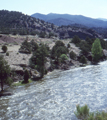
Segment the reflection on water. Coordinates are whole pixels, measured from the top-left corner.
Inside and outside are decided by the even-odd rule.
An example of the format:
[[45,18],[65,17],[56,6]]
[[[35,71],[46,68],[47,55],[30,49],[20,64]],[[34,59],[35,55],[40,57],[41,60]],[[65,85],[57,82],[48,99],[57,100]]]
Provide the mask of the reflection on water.
[[35,82],[25,86],[16,87],[9,89],[14,93],[12,96],[0,98],[0,116],[1,120],[8,120],[6,119],[13,120],[64,120],[76,120],[74,113],[76,109],[76,105],[78,104],[82,105],[87,104],[91,110],[91,111],[102,110],[106,109],[107,108],[107,104],[106,100],[107,96],[107,62],[103,62],[96,66],[89,66],[81,68],[72,69],[67,71],[55,71],[51,73],[50,73],[44,78],[40,81]]

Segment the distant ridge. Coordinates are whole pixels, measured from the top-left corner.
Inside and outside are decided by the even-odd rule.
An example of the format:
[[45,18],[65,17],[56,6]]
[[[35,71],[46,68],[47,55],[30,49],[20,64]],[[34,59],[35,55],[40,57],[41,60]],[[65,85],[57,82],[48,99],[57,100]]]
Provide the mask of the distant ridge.
[[107,19],[103,18],[97,18],[100,20],[107,21]]
[[[78,24],[84,25],[88,27],[98,27],[107,28],[107,21],[104,21],[104,19],[95,19],[87,17],[80,15],[76,15],[62,14],[51,13],[46,15],[38,13],[34,13],[36,14],[31,15],[32,17],[41,19],[47,22],[49,22],[59,26],[63,25]],[[59,21],[60,19],[60,23],[56,21]]]

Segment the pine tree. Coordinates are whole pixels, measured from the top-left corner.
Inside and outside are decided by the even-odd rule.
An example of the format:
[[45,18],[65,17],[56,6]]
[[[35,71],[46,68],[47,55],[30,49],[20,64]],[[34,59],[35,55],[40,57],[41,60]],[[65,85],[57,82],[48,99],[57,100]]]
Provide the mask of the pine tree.
[[29,74],[28,70],[25,70],[24,75],[24,83],[28,83],[28,79],[30,78],[30,74]]
[[10,81],[7,81],[11,79],[8,79],[11,71],[9,66],[7,62],[4,60],[3,56],[0,56],[0,79],[1,87],[1,91],[3,91],[3,87],[5,82],[10,83]]
[[5,54],[7,50],[7,46],[3,45],[2,48],[2,49]]
[[48,54],[48,52],[46,46],[44,44],[40,44],[42,45],[38,48],[36,52],[34,52],[30,60],[30,66],[37,69],[40,73],[41,79],[43,77],[45,73],[45,69],[46,57]]
[[100,42],[101,41],[97,38],[92,45],[92,49],[91,49],[93,61],[96,62],[98,62],[102,56],[103,55],[102,52],[102,48]]

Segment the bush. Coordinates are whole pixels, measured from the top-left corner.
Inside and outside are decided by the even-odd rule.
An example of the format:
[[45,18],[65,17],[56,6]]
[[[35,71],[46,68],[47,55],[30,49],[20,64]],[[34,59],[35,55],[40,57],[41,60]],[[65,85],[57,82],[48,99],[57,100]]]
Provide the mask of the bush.
[[79,59],[80,63],[86,64],[87,62],[86,58],[84,57],[86,56],[81,56],[80,61]]
[[63,54],[67,54],[68,52],[68,50],[64,43],[61,41],[56,41],[56,42],[51,51],[51,56],[52,58],[57,60],[58,62],[59,57]]
[[38,37],[45,38],[46,33],[44,32],[40,32],[39,35],[40,36]]
[[67,55],[63,54],[60,56],[60,57],[62,64],[65,60],[69,60],[68,59]]
[[8,53],[7,51],[6,56],[9,56],[9,52]]
[[75,35],[71,41],[71,42],[75,44],[79,44],[81,40],[80,39],[79,37]]
[[9,76],[5,81],[5,85],[6,84],[10,86],[13,82],[13,78],[12,80]]
[[31,46],[29,42],[28,43],[27,38],[22,44],[19,50],[19,52],[24,53],[31,54]]
[[79,106],[81,105],[77,105],[76,108],[76,112],[74,112],[74,113],[78,119],[85,120],[86,119],[87,120],[87,119],[89,116],[89,109],[87,105],[85,105],[81,107]]
[[91,49],[93,61],[96,62],[98,62],[102,56],[103,54],[102,53],[102,49],[101,44],[99,39],[97,38],[92,45],[92,49]]
[[2,49],[5,54],[7,50],[7,46],[3,45],[2,48]]
[[67,47],[68,48],[70,48],[70,44],[68,42]]
[[90,114],[87,120],[107,120],[107,113],[103,111],[102,112],[90,113]]
[[28,83],[28,79],[30,78],[30,74],[29,74],[28,70],[25,70],[24,75],[24,83]]
[[90,45],[85,41],[81,41],[78,45],[79,48],[80,46],[81,52],[82,54],[86,56],[87,56],[90,51],[91,53],[91,45]]
[[69,54],[71,59],[75,59],[74,60],[76,59],[76,55],[72,50]]
[[85,120],[107,120],[107,113],[103,111],[101,112],[94,112],[90,113],[89,110],[88,106],[86,105],[85,105],[81,107],[78,105],[76,107],[76,111],[74,113],[78,119]]
[[36,51],[39,47],[37,43],[33,40],[30,42],[31,48],[31,49],[33,52]]

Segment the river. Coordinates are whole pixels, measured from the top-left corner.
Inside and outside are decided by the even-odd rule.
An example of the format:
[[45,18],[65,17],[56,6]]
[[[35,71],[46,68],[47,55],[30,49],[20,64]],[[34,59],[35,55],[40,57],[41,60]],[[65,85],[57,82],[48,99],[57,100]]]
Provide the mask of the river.
[[8,91],[12,92],[14,94],[11,96],[5,97],[1,97],[0,100],[0,120],[76,120],[74,113],[77,104],[83,105],[87,104],[89,107],[91,111],[102,110],[106,110],[107,106],[107,61],[102,62],[98,64],[100,65],[90,65],[86,67],[83,67],[72,69],[65,71],[58,71],[58,70],[48,74],[42,80],[34,82],[25,86],[21,86],[9,88]]

